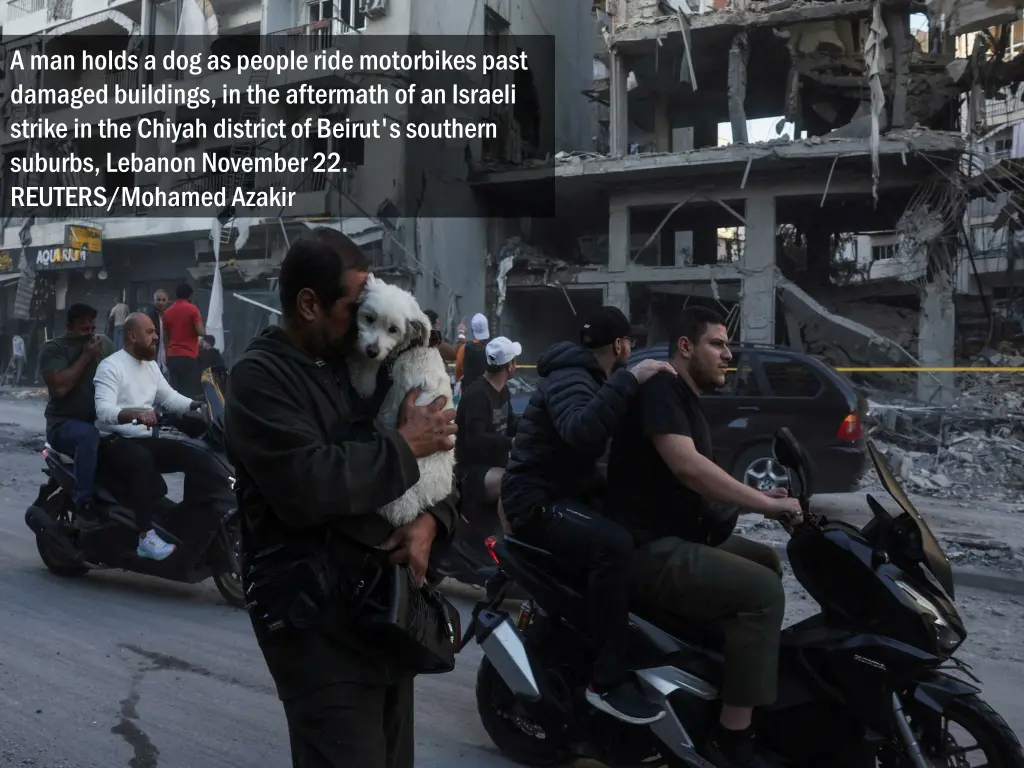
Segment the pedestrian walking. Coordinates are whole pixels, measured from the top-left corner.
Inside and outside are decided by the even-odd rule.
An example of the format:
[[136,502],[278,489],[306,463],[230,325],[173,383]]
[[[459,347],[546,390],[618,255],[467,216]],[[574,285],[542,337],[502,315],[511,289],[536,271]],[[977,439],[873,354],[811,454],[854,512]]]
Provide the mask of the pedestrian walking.
[[115,304],[110,311],[108,319],[113,325],[113,340],[115,349],[122,349],[124,340],[124,325],[127,318],[130,313],[130,309],[121,296],[118,296]]
[[27,352],[25,338],[19,333],[12,336],[12,357],[8,367],[9,372],[13,367],[14,375],[13,385],[18,387],[22,378],[27,359]]
[[190,301],[194,291],[189,284],[180,284],[176,290],[176,299],[163,314],[163,325],[166,336],[166,362],[171,386],[177,391],[195,400],[202,397],[201,374],[198,361],[199,340],[206,332],[199,309]]
[[159,288],[153,295],[153,302],[142,310],[152,321],[157,332],[158,340],[158,350],[157,363],[162,373],[166,376],[168,375],[166,360],[166,336],[164,328],[163,317],[169,303],[169,297],[166,291]]

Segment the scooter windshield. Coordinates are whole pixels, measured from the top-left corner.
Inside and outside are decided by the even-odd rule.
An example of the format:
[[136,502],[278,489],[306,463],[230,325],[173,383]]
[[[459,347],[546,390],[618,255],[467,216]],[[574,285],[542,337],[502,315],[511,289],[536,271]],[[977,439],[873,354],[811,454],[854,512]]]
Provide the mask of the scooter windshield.
[[954,591],[951,567],[948,560],[923,517],[910,500],[894,475],[885,457],[876,448],[872,442],[868,440],[867,445],[869,454],[882,485],[899,506],[917,523],[922,539],[922,547],[928,569],[948,595],[952,595]]

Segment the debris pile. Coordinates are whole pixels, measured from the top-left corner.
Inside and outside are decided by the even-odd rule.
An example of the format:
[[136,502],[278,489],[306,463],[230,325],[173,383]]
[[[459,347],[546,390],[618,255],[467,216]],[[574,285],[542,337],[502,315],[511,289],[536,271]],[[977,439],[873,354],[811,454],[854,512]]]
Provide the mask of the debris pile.
[[[948,407],[929,407],[907,402],[870,402],[868,435],[887,457],[893,470],[912,492],[940,497],[978,501],[1012,501],[1024,499],[1024,392],[1019,373],[966,373],[958,377],[959,394],[955,403]],[[1024,357],[1011,349],[1002,351],[984,350],[975,363],[976,367],[991,366],[1023,367]],[[871,472],[861,482],[867,487],[877,482]]]
[[947,557],[953,565],[996,569],[1004,571],[1019,571],[1024,569],[1024,550],[1007,543],[963,532],[944,537],[937,536]]

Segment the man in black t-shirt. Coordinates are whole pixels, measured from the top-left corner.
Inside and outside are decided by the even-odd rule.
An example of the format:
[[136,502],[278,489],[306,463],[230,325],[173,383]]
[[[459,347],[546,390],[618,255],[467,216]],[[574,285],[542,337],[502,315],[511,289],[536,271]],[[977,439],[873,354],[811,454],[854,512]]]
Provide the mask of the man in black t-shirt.
[[112,340],[95,333],[97,309],[85,304],[73,304],[68,308],[66,316],[66,335],[48,340],[40,352],[39,368],[50,397],[45,410],[47,440],[55,450],[73,457],[75,479],[72,501],[78,518],[88,521],[93,518],[92,508],[93,492],[100,445],[100,433],[95,425],[96,417],[93,380],[100,361],[115,351]]
[[764,494],[738,481],[714,463],[710,431],[701,408],[699,393],[723,387],[731,358],[726,325],[717,313],[701,308],[683,311],[671,335],[670,358],[676,374],[660,373],[641,386],[613,439],[608,468],[610,500],[609,513],[631,532],[640,547],[635,556],[633,593],[638,604],[653,614],[663,612],[687,622],[722,622],[725,633],[725,671],[720,722],[707,742],[703,757],[721,768],[753,765],[755,750],[750,727],[753,707],[772,704],[776,696],[779,639],[785,606],[780,560],[772,548],[731,535],[741,508],[762,512],[767,518],[799,523],[799,502],[780,491]]
[[[488,342],[485,349],[488,369],[462,394],[455,419],[460,433],[455,446],[456,465],[461,487],[465,515],[472,525],[486,522],[480,520],[482,507],[495,505],[499,500],[501,481],[509,457],[516,428],[516,417],[511,408],[508,381],[515,375],[516,359],[522,352],[521,345],[505,337],[496,337]],[[497,532],[484,526],[480,531],[483,539]]]

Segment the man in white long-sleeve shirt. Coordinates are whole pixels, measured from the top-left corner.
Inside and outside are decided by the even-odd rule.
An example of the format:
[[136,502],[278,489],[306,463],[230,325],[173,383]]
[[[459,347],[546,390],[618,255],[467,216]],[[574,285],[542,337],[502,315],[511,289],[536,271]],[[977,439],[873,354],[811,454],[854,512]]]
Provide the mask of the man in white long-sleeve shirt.
[[134,511],[141,534],[137,552],[139,557],[161,561],[174,552],[175,547],[162,539],[152,528],[152,508],[168,492],[160,470],[169,464],[175,464],[179,441],[154,439],[149,429],[157,423],[156,409],[177,414],[184,414],[199,407],[198,403],[172,389],[156,362],[160,342],[153,321],[143,312],[128,316],[124,325],[124,347],[100,362],[94,380],[97,424],[108,425],[117,433],[105,446],[101,456],[101,473],[117,487],[118,496]]

